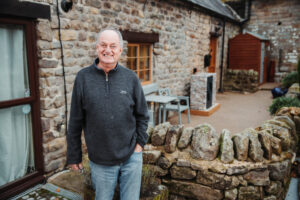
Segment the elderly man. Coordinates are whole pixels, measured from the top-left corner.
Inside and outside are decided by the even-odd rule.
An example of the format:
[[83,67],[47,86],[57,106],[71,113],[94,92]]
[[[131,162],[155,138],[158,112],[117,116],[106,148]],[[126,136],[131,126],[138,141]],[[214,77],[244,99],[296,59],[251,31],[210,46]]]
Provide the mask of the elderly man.
[[96,200],[112,200],[115,188],[118,181],[120,185],[120,196],[121,200],[138,200],[140,191],[142,164],[142,150],[147,140],[147,133],[146,133],[148,118],[147,106],[141,85],[138,78],[134,72],[118,64],[118,61],[122,52],[122,47],[123,41],[120,32],[113,29],[107,29],[100,32],[96,47],[98,57],[92,65],[79,71],[75,80],[72,97],[70,117],[67,138],[68,149],[67,150],[67,162],[73,170],[78,170],[82,168],[81,133],[83,128],[90,163],[92,182],[96,192]]

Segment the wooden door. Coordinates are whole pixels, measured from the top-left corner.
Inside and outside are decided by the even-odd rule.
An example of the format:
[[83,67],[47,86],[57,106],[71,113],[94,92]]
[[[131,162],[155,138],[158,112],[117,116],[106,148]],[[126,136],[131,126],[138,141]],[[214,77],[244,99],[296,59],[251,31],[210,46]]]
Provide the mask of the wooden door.
[[0,58],[1,62],[0,85],[0,157],[0,199],[8,199],[8,197],[13,196],[35,185],[44,181],[44,171],[42,137],[40,118],[40,106],[38,70],[36,49],[35,46],[36,42],[35,29],[36,25],[33,20],[8,18],[0,17]]
[[217,44],[217,37],[211,37],[210,40],[210,53],[211,57],[210,61],[210,65],[208,69],[208,72],[213,73],[216,71],[216,60]]

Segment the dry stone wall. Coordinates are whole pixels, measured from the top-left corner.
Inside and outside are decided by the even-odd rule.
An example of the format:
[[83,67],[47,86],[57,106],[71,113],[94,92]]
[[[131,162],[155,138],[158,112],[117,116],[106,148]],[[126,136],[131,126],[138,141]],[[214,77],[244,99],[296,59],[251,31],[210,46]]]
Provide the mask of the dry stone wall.
[[[65,120],[65,105],[69,108],[74,80],[78,71],[92,63],[97,55],[95,50],[97,35],[102,28],[113,27],[120,30],[126,30],[145,33],[159,33],[159,42],[153,44],[152,65],[153,70],[152,79],[161,87],[169,87],[173,95],[184,95],[188,94],[191,75],[194,67],[200,71],[205,71],[203,58],[209,51],[210,30],[211,24],[218,23],[218,20],[191,7],[187,7],[185,2],[177,0],[173,1],[115,0],[108,1],[96,0],[74,0],[72,9],[67,14],[60,9],[60,19],[61,37],[63,46],[68,106],[65,104],[61,52],[59,37],[59,23],[57,15],[56,0],[22,0],[50,5],[51,11],[51,20],[38,19],[36,27],[37,31],[37,40],[40,91],[41,115],[43,137],[45,172],[51,172],[65,166],[65,155],[66,151],[65,136],[66,125]],[[226,50],[228,37],[233,37],[239,32],[239,26],[226,22],[225,50]],[[126,67],[127,41],[124,41],[124,50],[122,55],[121,63]],[[217,62],[220,63],[220,49],[219,47]],[[222,38],[218,37],[218,43],[221,43]]]
[[225,91],[231,91],[250,92],[254,92],[258,91],[258,85],[259,87],[258,80],[258,72],[257,72],[253,70],[237,70],[227,69],[226,72],[224,82],[223,81]]
[[[266,200],[277,200],[284,199],[289,185],[290,179],[291,164],[294,158],[300,132],[300,108],[282,108],[273,119],[267,121],[255,129],[248,128],[240,133],[232,134],[225,128],[220,135],[216,133],[213,127],[208,124],[204,124],[194,127],[173,126],[169,123],[160,124],[154,128],[149,127],[150,139],[143,152],[144,162],[142,177],[141,200],[165,200],[169,199],[174,200],[209,200],[213,199],[240,200],[259,199]],[[80,194],[85,199],[93,199],[95,194],[92,188],[88,156],[86,153],[83,158],[84,174],[73,171],[65,171],[48,179],[48,182],[63,188]],[[119,194],[116,189],[114,200],[118,200]],[[194,142],[200,139],[204,141]],[[75,184],[65,184],[71,182]]]
[[149,142],[145,147],[143,155],[144,157],[144,165],[156,171],[158,178],[158,183],[162,183],[168,187],[171,199],[192,199],[219,200],[223,199],[232,200],[245,200],[249,199],[266,200],[275,199],[277,200],[284,199],[289,185],[290,179],[291,164],[298,144],[298,134],[300,130],[298,125],[299,123],[294,120],[299,118],[299,108],[292,110],[284,110],[277,116],[270,120],[263,122],[262,125],[254,129],[249,127],[240,133],[232,134],[228,130],[224,129],[219,135],[212,126],[208,124],[202,124],[193,128],[191,127],[187,128],[177,125],[172,125],[168,122],[147,130],[150,136]]
[[296,98],[297,98],[297,97],[300,92],[300,88],[299,83],[295,83],[291,85],[288,89],[288,91],[285,95],[285,97]]

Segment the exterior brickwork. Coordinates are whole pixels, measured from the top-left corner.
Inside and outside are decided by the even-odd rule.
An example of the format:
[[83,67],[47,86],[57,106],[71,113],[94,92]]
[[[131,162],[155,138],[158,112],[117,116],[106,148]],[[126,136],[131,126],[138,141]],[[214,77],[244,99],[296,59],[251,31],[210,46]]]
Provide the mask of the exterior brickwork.
[[[147,2],[139,0],[113,0],[109,1],[91,0],[74,0],[72,9],[67,13],[61,11],[61,34],[64,56],[68,105],[70,106],[72,89],[76,73],[81,69],[91,64],[96,57],[95,45],[99,31],[104,28],[111,27],[121,30],[126,30],[145,33],[159,33],[159,41],[153,45],[152,66],[152,81],[156,83],[161,87],[169,87],[174,95],[187,95],[189,92],[191,75],[195,67],[201,72],[207,72],[204,68],[204,55],[209,52],[210,33],[212,24],[219,20],[194,9],[186,7],[182,1],[158,1],[152,0]],[[38,19],[37,28],[38,41],[37,42],[40,76],[41,117],[43,132],[45,171],[50,172],[57,170],[65,165],[66,146],[65,141],[65,105],[60,43],[58,36],[58,18],[56,12],[56,0],[29,0],[31,1],[51,5],[51,20]],[[234,37],[239,31],[238,25],[233,24],[226,22],[225,49],[227,48],[228,37]],[[219,84],[219,70],[221,55],[222,35],[218,39],[218,48],[216,64],[217,80],[217,89]],[[124,41],[124,51],[120,63],[126,67],[127,41]],[[224,70],[226,67],[226,50],[224,50]]]
[[289,72],[295,70],[296,68],[297,59],[300,55],[300,25],[299,21],[300,17],[300,2],[297,0],[288,0],[290,1],[282,0],[269,0],[265,1],[256,0],[252,1],[251,14],[251,20],[247,23],[246,28],[252,32],[260,34],[270,39],[270,45],[271,59],[276,61],[276,80],[279,81],[281,75],[285,72]]

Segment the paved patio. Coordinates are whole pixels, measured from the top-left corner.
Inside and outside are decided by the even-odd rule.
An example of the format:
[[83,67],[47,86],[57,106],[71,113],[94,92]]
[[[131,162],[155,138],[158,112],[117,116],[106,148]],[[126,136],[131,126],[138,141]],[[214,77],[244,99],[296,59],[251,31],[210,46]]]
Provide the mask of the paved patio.
[[[208,117],[204,116],[191,115],[191,122],[189,125],[187,122],[187,115],[185,114],[182,115],[182,120],[186,128],[187,127],[194,127],[199,124],[208,123],[212,125],[216,130],[219,133],[225,128],[229,130],[233,134],[243,131],[246,128],[252,127],[255,128],[261,124],[264,121],[272,118],[269,113],[268,108],[271,104],[273,99],[272,98],[271,89],[279,85],[276,83],[268,83],[261,86],[259,91],[255,93],[245,93],[231,92],[217,93],[216,100],[217,103],[220,103],[220,109]],[[169,118],[168,122],[169,120],[173,124],[179,123],[177,114],[176,116]]]

